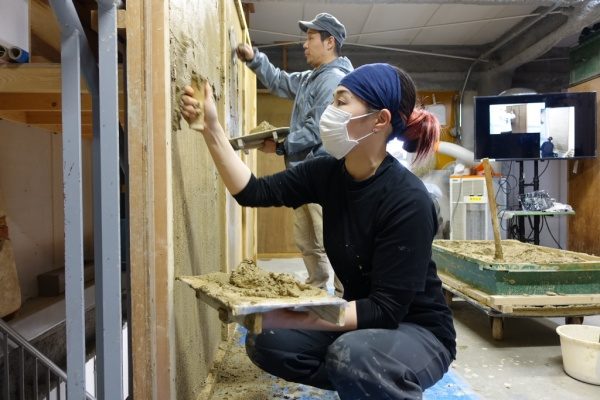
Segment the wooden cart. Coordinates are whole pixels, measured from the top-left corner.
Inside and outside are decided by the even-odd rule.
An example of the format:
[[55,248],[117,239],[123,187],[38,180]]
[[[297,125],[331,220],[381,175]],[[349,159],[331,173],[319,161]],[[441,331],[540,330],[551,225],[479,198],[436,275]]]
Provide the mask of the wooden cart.
[[452,304],[454,296],[461,298],[486,313],[490,318],[492,337],[497,340],[502,340],[504,333],[504,317],[565,317],[566,324],[582,324],[584,316],[600,314],[600,294],[558,294],[550,293],[543,295],[492,295],[479,290],[457,278],[442,272],[437,273],[441,280],[448,305]]

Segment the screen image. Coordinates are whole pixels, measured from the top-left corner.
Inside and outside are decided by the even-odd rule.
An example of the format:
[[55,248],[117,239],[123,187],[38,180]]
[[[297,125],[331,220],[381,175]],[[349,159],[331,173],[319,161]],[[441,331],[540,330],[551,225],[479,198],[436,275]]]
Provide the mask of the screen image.
[[475,140],[476,148],[475,155],[478,160],[486,157],[501,160],[544,159],[560,159],[596,157],[596,95],[593,91],[586,93],[557,93],[534,95],[490,96],[475,98]]

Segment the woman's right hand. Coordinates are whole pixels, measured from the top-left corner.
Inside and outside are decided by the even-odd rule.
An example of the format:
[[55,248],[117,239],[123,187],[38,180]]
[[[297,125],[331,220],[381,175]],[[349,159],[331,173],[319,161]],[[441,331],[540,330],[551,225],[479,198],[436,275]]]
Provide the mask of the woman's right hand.
[[[185,120],[190,124],[196,121],[202,113],[200,109],[201,105],[199,101],[193,97],[195,92],[191,86],[186,86],[183,88],[184,92],[181,97],[180,108],[181,113]],[[207,129],[211,132],[214,132],[218,125],[218,117],[215,103],[211,85],[206,80],[205,85],[204,111],[204,127],[205,133]]]

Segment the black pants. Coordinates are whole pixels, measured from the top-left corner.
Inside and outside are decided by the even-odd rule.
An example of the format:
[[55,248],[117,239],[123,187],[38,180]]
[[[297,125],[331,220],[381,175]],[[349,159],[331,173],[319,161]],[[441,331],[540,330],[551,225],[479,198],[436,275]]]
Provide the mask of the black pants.
[[382,329],[366,329],[342,333],[304,330],[289,330],[285,329],[265,330],[261,335],[247,335],[246,346],[248,355],[253,362],[263,370],[286,380],[329,390],[336,390],[342,400],[421,399],[423,390],[431,386],[441,379],[452,361],[450,353],[445,347],[432,333],[415,324],[403,323],[396,330]]

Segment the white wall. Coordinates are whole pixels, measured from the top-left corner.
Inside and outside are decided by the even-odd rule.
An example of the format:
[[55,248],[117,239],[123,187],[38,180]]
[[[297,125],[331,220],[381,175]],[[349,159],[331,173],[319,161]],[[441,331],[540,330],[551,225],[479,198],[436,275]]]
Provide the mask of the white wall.
[[465,91],[463,99],[462,111],[463,115],[462,122],[462,139],[460,145],[472,151],[476,150],[475,149],[474,140],[474,97],[477,93],[474,91]]
[[0,43],[9,46],[17,46],[29,52],[29,0],[2,0],[0,3]]
[[[37,296],[37,275],[64,266],[64,223],[62,177],[62,136],[44,130],[6,121],[0,120],[0,195],[4,197],[10,236],[14,250],[16,263],[22,290],[23,300]],[[88,258],[92,253],[91,194],[91,138],[83,143],[84,165],[84,204],[86,204],[84,231],[86,237],[84,251]]]

